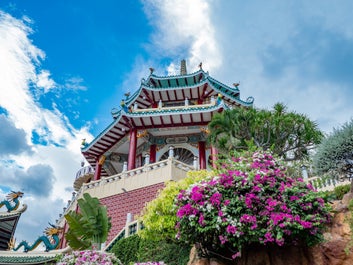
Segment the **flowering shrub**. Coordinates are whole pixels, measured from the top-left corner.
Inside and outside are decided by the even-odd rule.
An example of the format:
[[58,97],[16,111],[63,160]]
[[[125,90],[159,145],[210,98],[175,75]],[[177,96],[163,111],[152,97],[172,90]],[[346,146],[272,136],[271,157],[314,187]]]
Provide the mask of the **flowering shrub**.
[[108,265],[119,264],[117,258],[113,255],[115,254],[109,253],[101,252],[93,250],[87,250],[83,251],[73,251],[71,254],[67,254],[62,257],[57,264],[58,265],[83,265],[87,264],[94,265]]
[[160,262],[140,262],[142,263],[138,262],[140,263],[136,263],[133,265],[168,265],[166,264],[162,261],[158,261]]
[[286,175],[286,169],[269,154],[262,152],[256,152],[242,157],[235,157],[223,164],[223,172],[209,181],[205,181],[192,185],[186,190],[181,191],[176,199],[177,213],[178,220],[177,225],[178,232],[177,237],[181,240],[191,243],[198,243],[206,252],[212,250],[231,249],[231,255],[233,259],[241,255],[241,249],[252,244],[273,245],[298,244],[313,245],[322,240],[322,233],[325,225],[330,219],[329,210],[325,205],[323,199],[319,197],[310,184],[304,183],[302,179],[295,179]]

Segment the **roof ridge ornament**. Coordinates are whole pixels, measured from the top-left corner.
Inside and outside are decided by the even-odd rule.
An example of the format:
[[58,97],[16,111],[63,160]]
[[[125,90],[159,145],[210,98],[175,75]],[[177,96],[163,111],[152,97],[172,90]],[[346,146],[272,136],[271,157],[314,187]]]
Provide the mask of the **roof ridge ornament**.
[[239,84],[240,86],[240,81],[236,83],[233,83],[233,86],[237,88],[238,88]]
[[152,75],[155,69],[152,67],[150,67],[149,69],[150,71],[151,76]]
[[184,58],[182,61],[181,59],[180,71],[180,75],[185,75],[187,74],[186,61]]

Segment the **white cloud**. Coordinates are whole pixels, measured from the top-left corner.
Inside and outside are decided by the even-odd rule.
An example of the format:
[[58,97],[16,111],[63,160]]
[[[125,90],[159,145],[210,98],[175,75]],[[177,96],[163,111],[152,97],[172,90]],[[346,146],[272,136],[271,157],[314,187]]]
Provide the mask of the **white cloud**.
[[87,90],[87,87],[83,85],[82,84],[84,80],[80,77],[78,76],[74,76],[76,77],[72,77],[68,78],[63,86],[63,87],[67,89],[78,90]]
[[50,78],[50,72],[47,70],[42,70],[37,76],[37,80],[36,85],[37,87],[42,88],[44,89],[44,93],[46,93],[51,89],[56,87],[56,84],[54,80]]
[[[215,29],[212,23],[210,13],[210,1],[200,0],[188,1],[190,0],[174,0],[170,1],[156,0],[146,0],[144,3],[144,9],[150,21],[157,29],[155,33],[152,37],[153,44],[162,52],[163,56],[171,56],[175,58],[187,59],[189,68],[189,72],[197,70],[198,65],[202,61],[205,68],[211,71],[216,68],[220,67],[222,62],[222,55],[219,49],[218,43],[215,38]],[[187,58],[179,58],[184,55]]]
[[[56,221],[53,219],[58,216],[67,200],[71,198],[71,193],[66,190],[72,186],[76,171],[80,166],[82,158],[80,151],[81,138],[92,139],[87,127],[77,129],[73,127],[67,117],[54,105],[52,111],[42,107],[34,96],[38,96],[40,89],[46,93],[57,86],[49,70],[43,69],[39,70],[41,61],[45,59],[45,53],[34,45],[29,35],[33,33],[29,24],[30,18],[17,19],[0,10],[0,89],[1,94],[0,101],[0,107],[5,110],[5,115],[11,130],[18,129],[24,136],[32,152],[13,152],[6,155],[7,160],[0,160],[1,175],[9,178],[7,182],[15,188],[23,188],[25,193],[24,202],[28,203],[28,211],[22,216],[16,233],[18,239],[35,240],[36,236],[41,235],[45,224]],[[50,175],[51,181],[42,189],[53,187],[49,195],[46,191],[39,194],[38,189],[42,178],[38,178],[36,170],[45,169]],[[81,84],[83,80],[78,78],[69,79],[70,89],[85,89]],[[15,181],[9,181],[19,176],[29,178],[20,182],[27,187],[17,187]]]

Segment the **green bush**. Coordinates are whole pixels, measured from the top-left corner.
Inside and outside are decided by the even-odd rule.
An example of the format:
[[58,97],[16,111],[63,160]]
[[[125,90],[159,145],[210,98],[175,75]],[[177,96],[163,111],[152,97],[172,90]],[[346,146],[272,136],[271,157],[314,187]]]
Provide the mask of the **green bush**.
[[148,239],[142,239],[137,235],[133,235],[133,236],[119,240],[112,248],[111,252],[125,265],[132,264],[136,262],[163,261],[169,265],[182,265],[187,263],[189,259],[189,255],[191,248],[189,245],[163,240],[156,241]]
[[111,252],[115,254],[115,255],[123,264],[127,265],[131,262],[133,262],[137,261],[137,257],[139,249],[140,241],[140,237],[136,235],[134,235],[127,238],[117,241],[117,243],[112,247]]
[[163,261],[169,265],[184,265],[188,263],[191,246],[185,244],[174,242],[162,240],[156,241],[144,239],[141,239],[140,243],[140,247],[138,255],[138,262],[159,261]]
[[352,185],[348,184],[346,185],[344,185],[335,187],[334,192],[334,193],[336,197],[336,199],[341,200],[345,194],[349,192],[350,190],[350,186]]
[[214,173],[206,170],[201,170],[199,171],[189,171],[186,178],[183,179],[176,182],[173,181],[167,182],[165,188],[159,191],[158,196],[153,200],[147,203],[141,214],[140,220],[143,222],[145,228],[139,232],[142,238],[156,241],[161,240],[175,240],[176,232],[175,226],[177,221],[176,213],[176,209],[174,206],[174,202],[175,198],[180,191],[188,188],[192,184],[214,175]]

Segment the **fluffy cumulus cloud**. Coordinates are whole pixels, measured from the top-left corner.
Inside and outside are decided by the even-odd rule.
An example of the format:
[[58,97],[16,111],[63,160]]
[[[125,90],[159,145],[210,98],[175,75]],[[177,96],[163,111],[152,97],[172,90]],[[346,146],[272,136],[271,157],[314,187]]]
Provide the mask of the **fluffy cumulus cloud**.
[[[0,104],[0,157],[1,201],[9,190],[21,190],[25,194],[22,201],[28,205],[28,209],[21,219],[16,232],[17,239],[25,239],[32,242],[39,235],[48,222],[55,222],[67,200],[71,198],[72,182],[75,175],[75,169],[79,167],[82,158],[79,149],[82,138],[92,139],[87,127],[77,129],[73,127],[68,119],[55,104],[45,108],[40,102],[41,97],[58,87],[49,70],[41,69],[41,63],[45,58],[45,53],[34,45],[30,37],[33,32],[31,27],[33,22],[27,17],[18,19],[0,10],[0,87],[1,91]],[[72,79],[70,84],[77,89],[82,80]]]
[[1,126],[0,135],[0,157],[5,156],[11,154],[15,154],[13,155],[19,154],[23,152],[30,152],[31,148],[28,144],[26,140],[26,135],[24,130],[20,128],[16,128],[12,122],[3,114],[0,114],[0,128]]
[[[151,36],[153,45],[153,50],[158,51],[165,56],[171,57],[175,60],[176,58],[187,59],[190,67],[190,71],[196,70],[200,62],[204,61],[204,67],[210,70],[220,67],[222,62],[222,54],[215,38],[215,30],[211,16],[211,11],[210,1],[198,0],[193,1],[183,0],[161,1],[163,0],[143,0],[145,12],[150,22],[155,28],[155,33]],[[175,65],[170,65],[169,70],[172,74],[179,71],[179,67],[175,67]]]

